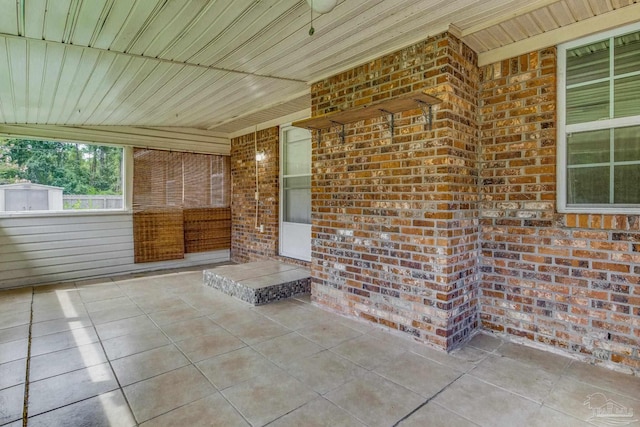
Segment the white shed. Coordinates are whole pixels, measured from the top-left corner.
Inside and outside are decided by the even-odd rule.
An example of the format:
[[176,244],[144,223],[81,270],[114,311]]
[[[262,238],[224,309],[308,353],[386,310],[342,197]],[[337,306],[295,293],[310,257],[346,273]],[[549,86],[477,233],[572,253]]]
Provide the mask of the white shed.
[[54,210],[63,210],[63,188],[59,187],[30,183],[23,183],[0,185],[0,211],[31,211]]

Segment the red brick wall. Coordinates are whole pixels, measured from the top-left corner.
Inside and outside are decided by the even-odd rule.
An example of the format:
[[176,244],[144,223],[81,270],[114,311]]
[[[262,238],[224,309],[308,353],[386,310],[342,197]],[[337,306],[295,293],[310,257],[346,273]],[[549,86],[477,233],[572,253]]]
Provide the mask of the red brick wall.
[[[320,143],[314,132],[312,199],[313,237],[312,256],[313,300],[321,305],[395,329],[449,350],[463,342],[478,325],[478,313],[482,327],[580,354],[594,361],[640,373],[640,216],[557,214],[556,209],[556,49],[541,50],[477,69],[475,54],[454,37],[445,33],[312,85],[312,109],[315,116],[422,89],[444,101],[435,108],[433,130],[426,130],[420,109],[397,113],[393,140],[385,116],[348,125],[344,144],[336,127],[323,131]],[[261,220],[267,231],[262,234],[254,229],[255,154],[252,134],[232,140],[233,218],[232,256],[237,262],[277,257],[278,225],[278,128],[258,132],[258,149],[266,151],[268,160],[260,166]]]
[[557,214],[556,209],[556,49],[546,49],[482,67],[480,77],[481,172],[480,195],[482,246],[481,319],[484,327],[581,354],[598,363],[614,363],[629,370],[640,371],[640,217],[624,215],[593,215]]
[[260,198],[258,208],[258,225],[263,224],[265,229],[262,234],[256,227],[256,201],[254,196],[256,189],[256,153],[254,132],[231,140],[232,218],[232,232],[231,259],[236,262],[248,262],[276,257],[278,253],[279,171],[279,150],[278,146],[279,134],[278,126],[257,132],[257,151],[264,151],[266,159],[258,163],[258,177]]
[[386,116],[347,125],[344,144],[339,136],[337,127],[322,132],[321,143],[314,134],[312,200],[313,228],[312,267],[313,284],[312,297],[316,303],[401,331],[447,349],[462,343],[477,326],[477,271],[478,249],[477,186],[477,130],[476,115],[478,74],[475,53],[449,34],[443,34],[312,85],[312,110],[315,116],[423,89],[443,101],[435,108],[433,130],[425,130],[422,112],[418,109],[396,114],[393,139]]

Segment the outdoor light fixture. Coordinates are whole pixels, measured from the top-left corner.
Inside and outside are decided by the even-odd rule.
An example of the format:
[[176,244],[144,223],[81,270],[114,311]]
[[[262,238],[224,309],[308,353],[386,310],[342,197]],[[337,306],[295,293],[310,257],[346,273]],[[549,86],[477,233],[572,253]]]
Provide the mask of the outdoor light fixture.
[[337,4],[337,0],[307,0],[307,2],[310,6],[312,10],[319,14],[324,14],[330,12],[334,9]]
[[314,34],[315,30],[313,26],[313,13],[314,11],[319,14],[323,14],[331,12],[337,4],[338,0],[307,0],[307,2],[310,6],[311,10],[311,25],[309,31],[309,35],[311,36]]
[[256,161],[259,162],[260,162],[266,159],[266,153],[265,155],[264,151],[258,151],[260,152],[256,152]]

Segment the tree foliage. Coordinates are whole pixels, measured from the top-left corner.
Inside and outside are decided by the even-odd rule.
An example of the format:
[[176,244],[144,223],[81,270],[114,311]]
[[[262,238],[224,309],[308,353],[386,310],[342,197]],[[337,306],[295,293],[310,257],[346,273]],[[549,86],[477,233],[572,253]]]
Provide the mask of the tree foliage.
[[60,187],[64,188],[64,194],[88,195],[95,194],[122,194],[122,148],[63,142],[20,139],[0,139],[0,184],[7,184],[21,182],[29,182]]

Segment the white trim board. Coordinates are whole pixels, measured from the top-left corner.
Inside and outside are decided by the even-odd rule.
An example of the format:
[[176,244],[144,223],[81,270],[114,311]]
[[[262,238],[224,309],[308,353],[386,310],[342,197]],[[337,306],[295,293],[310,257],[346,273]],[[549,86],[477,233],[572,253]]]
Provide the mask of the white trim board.
[[219,133],[187,128],[170,128],[119,126],[94,126],[90,127],[78,126],[36,125],[13,124],[0,124],[0,134],[12,137],[28,137],[52,140],[82,142],[118,145],[203,153],[207,154],[230,155],[230,139]]

